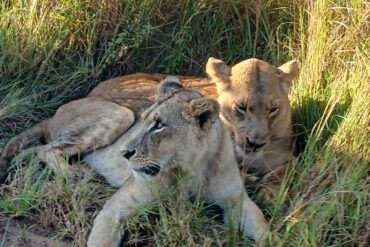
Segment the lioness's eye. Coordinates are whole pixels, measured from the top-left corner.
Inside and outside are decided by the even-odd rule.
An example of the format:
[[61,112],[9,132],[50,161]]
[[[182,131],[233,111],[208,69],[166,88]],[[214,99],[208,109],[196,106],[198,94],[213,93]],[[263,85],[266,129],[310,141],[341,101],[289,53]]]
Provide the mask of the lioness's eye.
[[269,115],[272,115],[276,113],[278,109],[277,107],[272,107],[269,112]]
[[236,109],[240,112],[244,114],[246,112],[247,108],[247,106],[246,105],[241,103],[237,103],[236,105]]
[[157,119],[154,126],[151,128],[151,131],[158,132],[158,131],[163,129],[166,125],[159,119]]

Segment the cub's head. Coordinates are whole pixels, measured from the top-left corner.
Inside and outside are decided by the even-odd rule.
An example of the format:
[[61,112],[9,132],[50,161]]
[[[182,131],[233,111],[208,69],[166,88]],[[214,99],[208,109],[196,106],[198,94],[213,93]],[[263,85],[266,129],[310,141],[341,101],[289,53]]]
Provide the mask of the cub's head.
[[215,100],[204,97],[195,91],[190,89],[185,89],[176,77],[169,77],[160,83],[156,102],[141,115],[141,119],[133,126],[134,132],[130,135],[121,148],[121,153],[123,157],[127,159],[136,173],[148,176],[154,176],[161,171],[165,172],[175,168],[181,168],[186,169],[190,166],[196,164],[202,156],[207,148],[206,139],[209,132],[214,123],[218,119],[219,111],[219,104]]
[[291,114],[288,93],[293,80],[298,74],[299,68],[296,61],[291,61],[286,63],[278,68],[258,59],[249,59],[241,62],[231,67],[227,66],[223,61],[209,57],[206,68],[207,72],[211,79],[216,84],[219,97],[218,100],[221,106],[221,115],[235,136],[235,142],[244,150],[251,152],[259,151],[274,139],[285,136],[290,134],[291,124]]

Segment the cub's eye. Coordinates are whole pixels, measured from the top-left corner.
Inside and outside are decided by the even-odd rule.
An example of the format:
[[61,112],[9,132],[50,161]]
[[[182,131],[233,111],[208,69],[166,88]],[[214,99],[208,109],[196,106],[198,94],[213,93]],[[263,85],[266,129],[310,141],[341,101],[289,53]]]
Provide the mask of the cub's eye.
[[151,131],[156,132],[154,133],[162,131],[166,126],[159,118],[158,120],[156,120],[155,124],[151,129]]
[[246,105],[241,103],[237,103],[236,106],[237,111],[238,111],[243,114],[247,111],[247,106]]
[[276,107],[272,107],[269,111],[269,115],[271,116],[275,114],[278,110],[278,108]]

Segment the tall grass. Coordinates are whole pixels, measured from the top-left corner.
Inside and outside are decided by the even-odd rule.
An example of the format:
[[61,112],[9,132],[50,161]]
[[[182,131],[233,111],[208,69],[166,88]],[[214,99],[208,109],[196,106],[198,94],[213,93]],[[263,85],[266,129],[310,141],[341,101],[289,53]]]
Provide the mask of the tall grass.
[[[295,1],[289,0],[261,1],[172,1],[168,0],[126,1],[111,0],[73,1],[3,0],[0,5],[0,146],[4,146],[9,138],[37,121],[51,115],[59,105],[72,99],[83,96],[100,81],[115,76],[137,71],[198,75],[204,75],[204,63],[209,56],[219,57],[231,64],[254,55],[277,65],[293,58],[297,58],[301,66],[300,76],[294,83],[290,96],[292,104],[300,154],[284,182],[284,186],[276,203],[263,209],[271,216],[272,232],[269,242],[270,246],[365,246],[369,233],[370,210],[369,199],[370,118],[369,53],[369,5],[361,0],[339,0]],[[113,190],[92,176],[82,178],[74,184],[68,184],[62,179],[53,177],[49,170],[42,166],[32,152],[24,153],[12,163],[11,173],[1,188],[0,217],[6,219],[20,216],[34,219],[45,228],[52,230],[58,238],[71,237],[75,246],[83,246],[94,215]],[[129,245],[142,245],[146,243],[165,246],[182,245],[243,245],[247,243],[212,217],[205,217],[204,205],[200,202],[191,203],[174,197],[170,200],[157,201],[141,211],[126,224],[126,240]]]

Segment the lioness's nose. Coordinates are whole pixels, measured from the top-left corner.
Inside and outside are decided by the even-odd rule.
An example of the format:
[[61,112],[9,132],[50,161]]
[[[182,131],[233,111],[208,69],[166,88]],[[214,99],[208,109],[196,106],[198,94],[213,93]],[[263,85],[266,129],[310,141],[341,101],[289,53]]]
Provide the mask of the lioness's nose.
[[246,139],[247,139],[247,143],[249,147],[256,149],[258,149],[266,145],[266,143],[264,142],[257,142],[256,140],[252,139],[251,140],[248,136]]
[[134,149],[132,150],[121,150],[121,155],[128,160],[133,156],[136,154],[136,150]]

